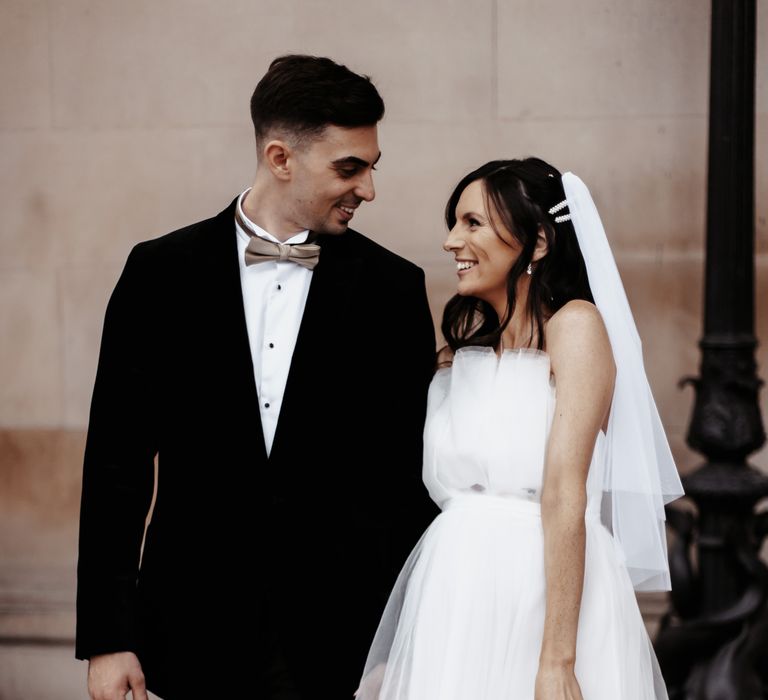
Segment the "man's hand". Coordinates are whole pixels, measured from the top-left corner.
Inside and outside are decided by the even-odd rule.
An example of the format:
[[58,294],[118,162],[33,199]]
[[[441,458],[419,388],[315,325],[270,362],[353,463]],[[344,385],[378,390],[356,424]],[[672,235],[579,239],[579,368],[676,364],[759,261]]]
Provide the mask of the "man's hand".
[[148,700],[144,676],[138,657],[132,652],[120,652],[92,656],[89,661],[88,678],[88,690],[91,700],[124,700],[128,691],[132,691],[133,700]]

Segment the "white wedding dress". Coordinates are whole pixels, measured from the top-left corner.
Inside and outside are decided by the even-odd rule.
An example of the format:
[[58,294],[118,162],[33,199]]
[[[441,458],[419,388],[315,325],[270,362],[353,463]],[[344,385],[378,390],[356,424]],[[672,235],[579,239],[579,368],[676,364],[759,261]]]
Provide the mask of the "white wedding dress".
[[[474,346],[457,350],[451,367],[438,370],[430,386],[425,430],[423,478],[430,495],[442,510],[414,548],[396,583],[371,646],[357,700],[533,700],[545,613],[545,574],[540,500],[546,447],[554,410],[556,393],[547,353],[532,349],[506,349],[499,358],[493,348]],[[620,550],[600,520],[605,434],[599,432],[589,472],[584,585],[579,620],[575,671],[585,700],[656,700],[668,697]]]

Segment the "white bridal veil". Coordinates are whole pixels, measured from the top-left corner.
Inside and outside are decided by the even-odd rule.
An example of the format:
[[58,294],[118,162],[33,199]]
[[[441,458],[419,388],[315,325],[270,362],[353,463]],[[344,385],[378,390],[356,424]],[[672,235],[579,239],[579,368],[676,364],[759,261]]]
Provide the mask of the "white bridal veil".
[[585,263],[595,303],[603,318],[610,340],[617,370],[614,393],[607,431],[603,521],[611,530],[622,553],[634,587],[641,591],[671,589],[667,557],[664,505],[683,495],[683,490],[644,369],[641,343],[620,276],[600,218],[588,189],[580,178],[568,171],[562,178],[568,209]]

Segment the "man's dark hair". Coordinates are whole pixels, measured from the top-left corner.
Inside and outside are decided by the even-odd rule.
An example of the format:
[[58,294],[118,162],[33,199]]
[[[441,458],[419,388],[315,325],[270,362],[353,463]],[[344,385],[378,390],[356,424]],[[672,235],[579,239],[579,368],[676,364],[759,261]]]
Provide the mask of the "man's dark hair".
[[347,127],[374,126],[384,115],[383,100],[368,76],[361,76],[327,58],[303,55],[287,55],[276,58],[255,88],[250,105],[257,143],[261,143],[266,134],[273,129],[285,130],[301,141],[319,136],[328,125]]

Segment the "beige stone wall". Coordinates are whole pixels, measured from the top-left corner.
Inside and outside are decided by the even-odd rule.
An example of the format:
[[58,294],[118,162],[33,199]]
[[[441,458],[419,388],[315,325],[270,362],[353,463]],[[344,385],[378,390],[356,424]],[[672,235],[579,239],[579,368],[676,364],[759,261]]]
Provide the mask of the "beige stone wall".
[[[105,304],[132,244],[218,212],[251,181],[255,165],[247,99],[272,57],[289,51],[329,55],[374,78],[387,103],[387,115],[379,130],[383,154],[377,178],[378,198],[356,216],[357,228],[425,267],[436,319],[454,287],[454,271],[442,248],[442,209],[453,184],[470,169],[491,158],[534,154],[581,175],[592,189],[613,244],[643,340],[650,379],[681,470],[689,471],[700,459],[683,444],[693,395],[675,388],[678,378],[697,372],[701,316],[707,133],[709,3],[684,0],[439,0],[377,2],[297,0],[132,0],[0,0],[0,426],[0,606],[35,599],[63,616],[35,631],[34,620],[0,616],[0,637],[19,632],[65,638],[69,633],[82,447]],[[763,40],[758,48],[757,123],[757,238],[758,338],[768,339],[768,158],[768,50]],[[768,0],[758,0],[758,38],[768,37]],[[753,462],[768,470],[768,450],[762,450]],[[764,345],[757,356],[765,378],[768,354]]]

